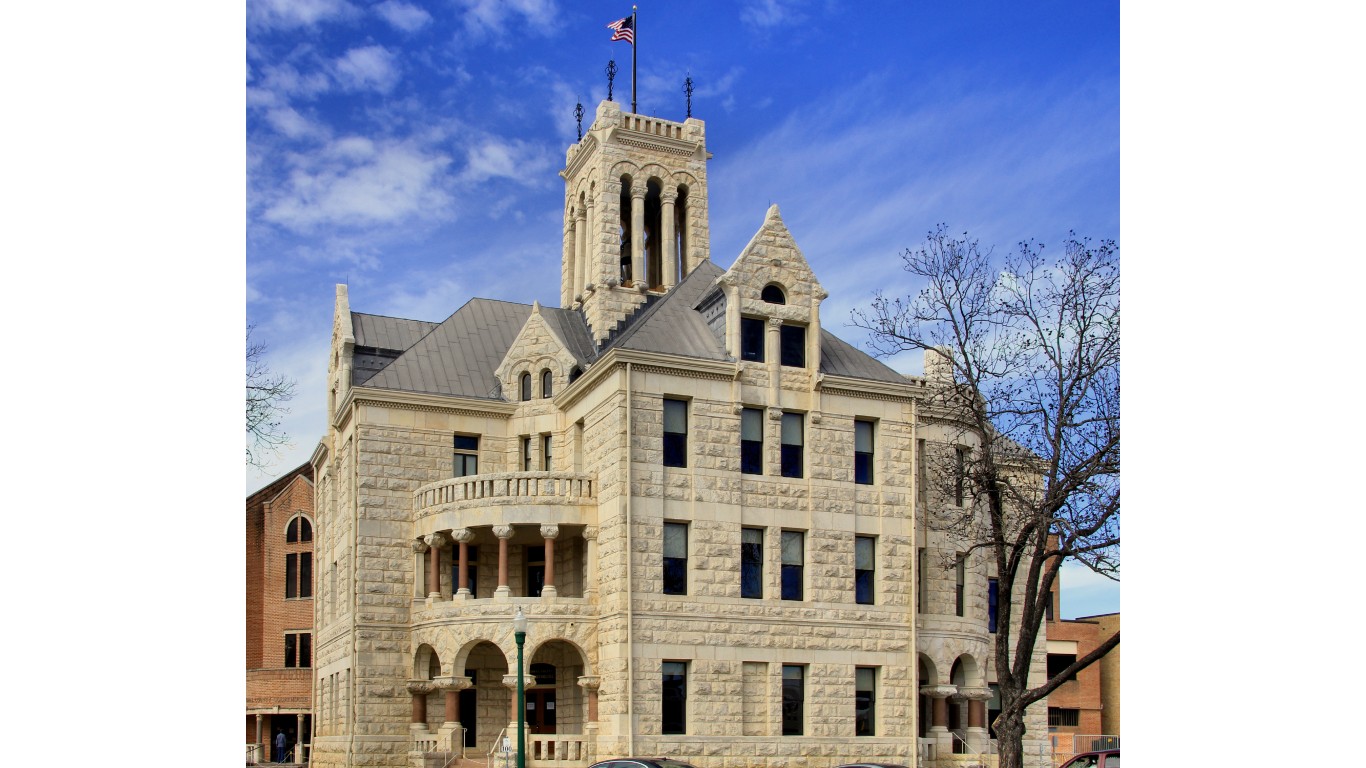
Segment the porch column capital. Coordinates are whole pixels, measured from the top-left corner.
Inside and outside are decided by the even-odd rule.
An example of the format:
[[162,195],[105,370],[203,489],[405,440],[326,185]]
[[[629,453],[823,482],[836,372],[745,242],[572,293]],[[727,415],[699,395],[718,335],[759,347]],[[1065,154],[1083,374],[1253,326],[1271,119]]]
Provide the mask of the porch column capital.
[[541,535],[544,539],[552,540],[557,538],[560,532],[559,525],[554,523],[541,524],[539,531]]
[[450,676],[446,677],[435,678],[433,682],[443,691],[458,691],[470,688],[472,684],[469,677],[461,676]]
[[577,678],[577,684],[586,690],[591,691],[597,691],[600,686],[601,680],[600,676],[593,675],[591,676],[581,676]]
[[407,690],[410,694],[417,695],[424,695],[429,693],[436,689],[436,684],[431,680],[408,680],[406,686]]
[[424,553],[429,550],[429,546],[421,536],[411,542],[413,550],[418,553]]
[[467,528],[460,528],[452,531],[451,536],[454,541],[467,544],[473,541],[475,537],[474,532]]
[[584,526],[582,535],[585,540],[596,541],[599,531],[598,526]]
[[517,685],[517,674],[510,674],[502,676],[502,681],[504,685],[515,692]]
[[957,692],[958,697],[966,700],[975,701],[984,701],[989,700],[992,696],[991,691],[987,688],[974,688],[960,687]]
[[446,542],[446,536],[442,533],[438,532],[427,535],[423,537],[424,542],[430,547],[434,549],[444,546]]
[[492,529],[495,536],[500,539],[510,539],[513,534],[513,529],[511,525],[495,525]]
[[924,695],[934,698],[946,698],[955,694],[958,690],[957,686],[949,685],[940,685],[936,686],[921,686],[919,692]]

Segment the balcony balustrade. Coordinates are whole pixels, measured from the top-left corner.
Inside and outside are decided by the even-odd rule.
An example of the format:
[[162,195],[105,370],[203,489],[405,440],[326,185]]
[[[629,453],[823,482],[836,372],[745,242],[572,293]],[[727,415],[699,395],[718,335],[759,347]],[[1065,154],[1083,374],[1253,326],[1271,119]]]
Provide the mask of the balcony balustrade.
[[[494,473],[451,478],[423,486],[414,493],[415,530],[418,535],[449,529],[501,524],[538,524],[543,523],[592,524],[596,517],[596,482],[591,474],[540,471]],[[501,507],[517,506],[516,518],[507,518]]]

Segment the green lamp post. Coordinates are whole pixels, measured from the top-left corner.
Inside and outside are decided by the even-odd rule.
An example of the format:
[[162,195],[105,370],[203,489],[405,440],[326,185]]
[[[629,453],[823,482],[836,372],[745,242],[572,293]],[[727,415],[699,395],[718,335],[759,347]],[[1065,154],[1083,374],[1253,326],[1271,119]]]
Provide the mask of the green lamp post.
[[525,752],[526,748],[525,731],[525,699],[523,653],[528,621],[518,605],[513,620],[514,637],[517,647],[517,705],[518,709],[517,730],[517,757],[516,764],[517,768],[526,768]]

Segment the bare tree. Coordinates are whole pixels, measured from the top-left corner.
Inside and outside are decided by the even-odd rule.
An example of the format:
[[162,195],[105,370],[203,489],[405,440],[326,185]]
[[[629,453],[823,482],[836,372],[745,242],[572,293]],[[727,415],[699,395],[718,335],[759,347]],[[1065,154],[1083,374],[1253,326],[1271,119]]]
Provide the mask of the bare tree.
[[1071,233],[1061,258],[1051,264],[1043,258],[1043,246],[1025,241],[998,266],[973,238],[950,236],[941,224],[920,247],[903,253],[903,268],[925,286],[913,299],[889,299],[878,293],[867,311],[855,310],[852,323],[869,331],[873,352],[885,356],[915,349],[925,350],[929,398],[922,417],[953,434],[949,442],[968,447],[938,451],[942,471],[924,474],[941,479],[940,494],[957,494],[963,504],[925,505],[927,526],[944,531],[968,553],[979,551],[994,565],[999,584],[994,657],[1002,708],[994,724],[1000,743],[1000,768],[1021,768],[1026,709],[1119,644],[1119,632],[1042,684],[1029,688],[1029,669],[1060,567],[1070,559],[1117,581],[1119,573],[1120,449],[1119,379],[1120,323],[1118,247],[1108,239],[1096,245]]
[[266,467],[280,448],[288,443],[288,436],[280,427],[280,417],[289,411],[281,405],[293,397],[294,382],[281,374],[273,374],[265,360],[266,344],[259,342],[253,342],[251,336],[254,326],[248,324],[246,335],[246,434],[248,441],[246,448],[246,463],[251,466]]

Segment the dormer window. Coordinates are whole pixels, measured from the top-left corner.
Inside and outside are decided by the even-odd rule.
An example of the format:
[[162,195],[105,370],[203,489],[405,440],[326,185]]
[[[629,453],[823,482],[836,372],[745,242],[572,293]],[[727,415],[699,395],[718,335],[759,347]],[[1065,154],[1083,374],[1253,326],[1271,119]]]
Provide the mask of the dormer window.
[[765,302],[770,304],[785,305],[786,301],[784,292],[782,288],[775,284],[769,284],[763,288],[761,295],[761,299]]
[[532,399],[531,393],[532,385],[530,372],[521,374],[520,381],[520,401],[528,401]]
[[806,328],[802,326],[784,324],[780,330],[780,361],[782,366],[799,367],[804,368],[806,364],[805,356],[806,344]]
[[755,318],[743,317],[740,320],[740,332],[741,360],[757,362],[763,362],[765,358],[764,351],[764,320]]
[[550,398],[552,395],[552,372],[548,369],[544,369],[541,374],[541,398]]

